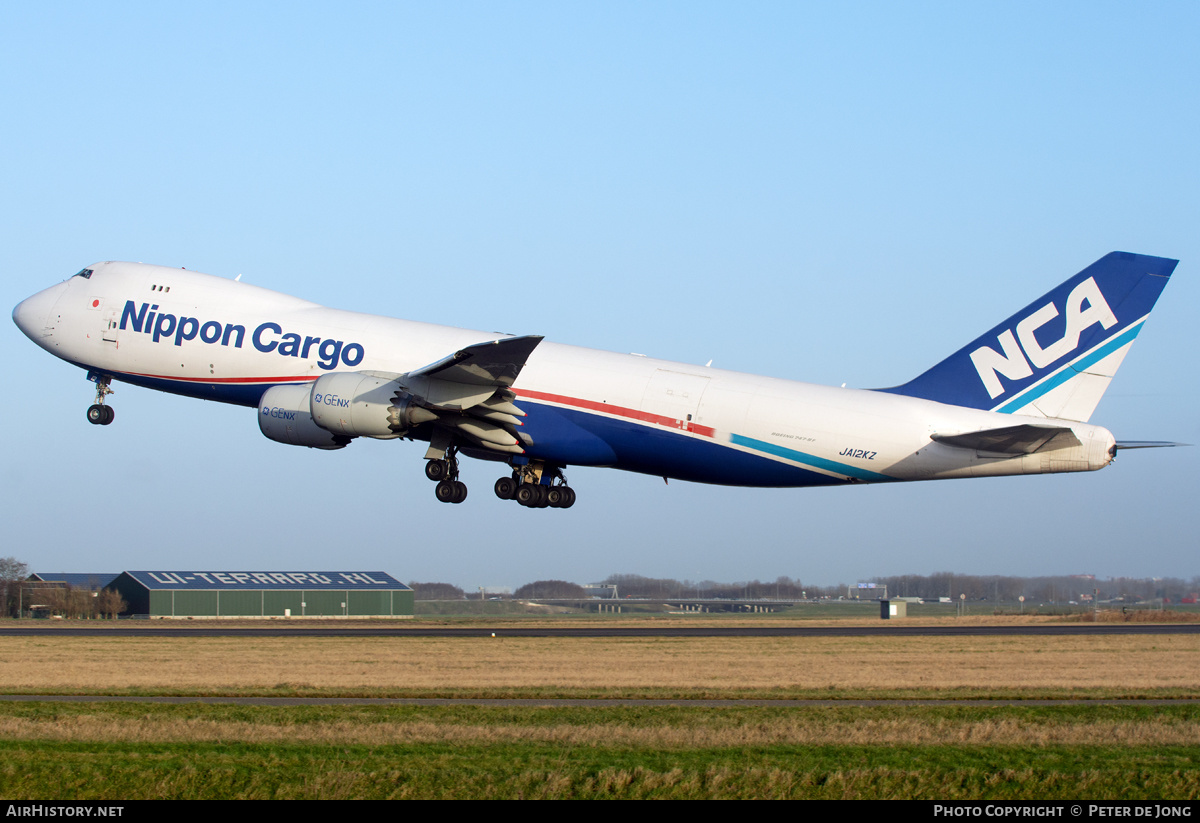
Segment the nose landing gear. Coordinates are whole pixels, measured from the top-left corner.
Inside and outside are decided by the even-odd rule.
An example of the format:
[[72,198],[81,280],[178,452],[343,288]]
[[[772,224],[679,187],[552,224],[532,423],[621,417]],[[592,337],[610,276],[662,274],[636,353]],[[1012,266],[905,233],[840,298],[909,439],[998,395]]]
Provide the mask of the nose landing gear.
[[89,374],[89,378],[96,382],[96,392],[95,403],[87,409],[87,420],[94,425],[108,425],[112,423],[115,417],[115,413],[112,407],[105,404],[105,397],[109,394],[116,393],[109,386],[111,376]]

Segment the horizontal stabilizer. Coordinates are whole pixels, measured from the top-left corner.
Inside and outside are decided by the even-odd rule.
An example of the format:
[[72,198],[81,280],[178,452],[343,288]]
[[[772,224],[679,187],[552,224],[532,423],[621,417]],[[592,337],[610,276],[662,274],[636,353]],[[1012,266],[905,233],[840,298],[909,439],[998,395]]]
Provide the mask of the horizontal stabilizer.
[[1117,450],[1134,449],[1153,448],[1176,447],[1189,446],[1192,444],[1164,441],[1117,441],[1116,446]]
[[1003,454],[1030,454],[1043,450],[1047,451],[1081,445],[1080,441],[1069,427],[1019,425],[959,434],[945,434],[935,433],[930,436],[933,441],[956,447]]

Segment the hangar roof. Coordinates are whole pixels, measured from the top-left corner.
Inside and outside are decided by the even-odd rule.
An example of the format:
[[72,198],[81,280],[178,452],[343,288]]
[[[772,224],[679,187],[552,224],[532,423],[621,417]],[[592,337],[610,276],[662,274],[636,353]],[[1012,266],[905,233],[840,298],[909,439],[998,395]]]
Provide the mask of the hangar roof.
[[150,590],[180,589],[227,590],[247,589],[292,590],[296,589],[313,590],[411,590],[408,586],[382,571],[323,571],[319,572],[241,571],[130,571],[123,573]]
[[33,573],[28,579],[34,582],[59,583],[69,585],[74,588],[85,589],[99,589],[105,587],[120,575],[116,573]]

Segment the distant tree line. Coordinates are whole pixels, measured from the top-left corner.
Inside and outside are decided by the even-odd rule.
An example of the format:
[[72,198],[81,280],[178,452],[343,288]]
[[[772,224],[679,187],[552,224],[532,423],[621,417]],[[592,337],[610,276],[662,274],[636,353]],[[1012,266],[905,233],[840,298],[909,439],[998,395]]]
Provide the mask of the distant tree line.
[[451,584],[438,582],[430,582],[426,583],[411,581],[407,585],[414,590],[414,599],[422,601],[431,600],[460,600],[465,599],[465,594],[462,589]]
[[11,617],[28,616],[34,607],[50,615],[72,619],[105,617],[113,619],[129,608],[121,593],[108,589],[80,588],[62,584],[31,581],[28,565],[12,557],[0,558],[0,599],[4,615]]
[[27,616],[34,607],[50,615],[73,619],[105,617],[114,619],[129,607],[124,599],[116,590],[104,589],[78,588],[69,585],[30,581],[28,565],[12,557],[0,558],[0,595],[4,615],[11,617]]
[[561,580],[542,580],[526,584],[520,587],[512,594],[515,599],[586,599],[590,597],[587,592],[581,585]]
[[1179,578],[1136,579],[1132,578],[1091,579],[1084,576],[1051,576],[1027,577],[973,575],[947,572],[939,572],[929,575],[902,575],[871,578],[871,582],[887,586],[889,596],[935,599],[942,597],[957,599],[962,595],[973,601],[1016,601],[1022,594],[1029,602],[1051,602],[1078,601],[1082,595],[1093,596],[1097,589],[1100,601],[1144,601],[1165,598],[1175,602],[1200,592],[1200,575],[1187,580]]
[[781,576],[770,582],[756,580],[745,582],[722,583],[708,580],[698,582],[661,578],[650,578],[632,574],[613,574],[601,582],[605,585],[616,585],[619,597],[679,599],[800,599],[805,597],[813,599],[844,594],[844,587],[806,587],[797,579]]
[[8,616],[15,616],[19,607],[21,587],[29,575],[28,566],[13,557],[0,558],[0,595],[3,599],[3,606],[4,614]]
[[[928,600],[949,597],[955,600],[965,594],[967,600],[1015,602],[1022,595],[1031,603],[1076,601],[1098,589],[1100,601],[1122,600],[1133,602],[1165,598],[1175,603],[1200,592],[1200,576],[1187,580],[1176,578],[1135,579],[1125,578],[1098,580],[1075,576],[1020,577],[939,572],[928,575],[903,575],[874,577],[868,581],[886,589],[890,597],[917,597]],[[755,599],[812,600],[859,596],[858,586],[841,583],[831,586],[805,585],[797,579],[781,575],[773,581],[756,580],[737,582],[695,581],[645,577],[634,574],[613,574],[601,581],[601,585],[616,586],[619,598],[680,599]],[[517,589],[513,596],[520,599],[567,599],[588,596],[577,584],[557,580],[545,580],[527,584]],[[874,598],[883,593],[881,588],[861,596]]]
[[119,614],[128,610],[128,604],[120,593],[112,589],[93,590],[64,585],[38,584],[27,589],[24,605],[26,613],[32,606],[47,610],[52,615],[72,619],[92,619],[99,618],[116,619]]

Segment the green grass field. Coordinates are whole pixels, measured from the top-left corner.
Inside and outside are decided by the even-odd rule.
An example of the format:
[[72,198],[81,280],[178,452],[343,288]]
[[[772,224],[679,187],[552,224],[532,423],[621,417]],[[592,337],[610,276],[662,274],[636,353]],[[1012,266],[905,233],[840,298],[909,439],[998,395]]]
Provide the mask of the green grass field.
[[0,793],[4,798],[126,800],[146,798],[656,798],[1195,799],[1200,796],[1200,706],[924,707],[769,708],[629,707],[516,708],[469,706],[262,707],[193,705],[0,703]]

